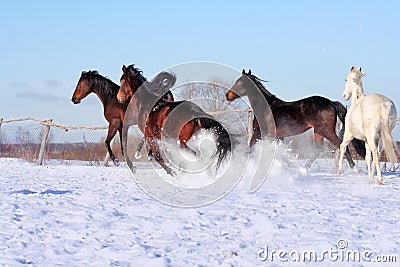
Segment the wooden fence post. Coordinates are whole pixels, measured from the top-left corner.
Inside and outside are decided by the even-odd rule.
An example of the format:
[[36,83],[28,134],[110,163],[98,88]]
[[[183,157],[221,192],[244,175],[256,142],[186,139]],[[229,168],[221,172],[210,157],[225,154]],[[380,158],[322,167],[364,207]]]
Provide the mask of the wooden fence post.
[[253,131],[253,113],[251,109],[248,112],[247,116],[248,118],[248,124],[247,128],[248,140],[247,139],[248,143],[249,145],[250,143],[250,141],[252,137]]
[[[45,129],[42,138],[39,154],[37,161],[37,165],[41,165],[43,164],[43,160],[46,148],[46,145],[51,126],[48,124],[46,124],[44,125]],[[46,122],[52,122],[52,119],[50,119]]]
[[1,133],[1,128],[3,120],[3,118],[0,118],[0,153],[2,151],[3,147],[3,139]]
[[3,124],[2,121],[3,123],[3,118],[0,118],[0,141],[1,139],[1,125]]
[[[110,154],[108,152],[108,150],[104,159],[103,164],[104,166],[108,166],[108,162],[110,157]],[[110,147],[112,148],[115,142],[116,137],[115,135],[113,139],[112,139],[110,143]]]

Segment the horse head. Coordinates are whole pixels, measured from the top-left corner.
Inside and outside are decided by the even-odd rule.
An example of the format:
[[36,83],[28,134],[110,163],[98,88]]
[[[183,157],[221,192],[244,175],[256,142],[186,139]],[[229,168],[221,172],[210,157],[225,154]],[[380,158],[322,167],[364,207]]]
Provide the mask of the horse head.
[[134,68],[134,65],[130,65],[127,67],[123,64],[122,71],[123,73],[120,79],[120,88],[117,95],[118,101],[121,103],[125,102],[128,98],[132,97],[136,91],[141,85],[143,76],[141,75],[141,71],[136,68]]
[[[241,77],[236,80],[234,84],[231,88],[226,94],[226,97],[228,101],[232,101],[236,99],[246,95],[247,94],[246,90],[248,82],[250,81],[248,77],[249,74],[245,72],[245,71],[243,68]],[[251,74],[251,70],[249,70],[250,76]]]
[[84,98],[89,94],[93,92],[91,77],[92,75],[97,74],[97,71],[83,71],[81,74],[80,79],[79,79],[75,90],[71,99],[71,101],[75,104],[79,104],[83,98]]
[[230,90],[226,93],[226,97],[228,101],[232,101],[240,97],[246,96],[253,91],[258,89],[260,91],[267,97],[273,96],[262,84],[262,82],[267,82],[263,80],[252,74],[250,68],[247,73],[243,68],[241,77],[238,79],[236,81]]
[[351,66],[349,74],[345,79],[345,88],[343,93],[343,97],[346,101],[347,100],[351,97],[353,102],[357,99],[361,98],[365,95],[363,89],[362,81],[361,78],[366,74],[361,71],[361,67],[357,68],[353,66]]

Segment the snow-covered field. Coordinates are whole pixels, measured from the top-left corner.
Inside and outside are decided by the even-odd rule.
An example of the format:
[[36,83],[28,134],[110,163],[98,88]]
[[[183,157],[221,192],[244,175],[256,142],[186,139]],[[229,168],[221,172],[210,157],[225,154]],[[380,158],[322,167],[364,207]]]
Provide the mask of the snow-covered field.
[[[212,204],[196,208],[178,208],[159,203],[138,188],[126,167],[98,167],[72,163],[68,165],[49,161],[45,166],[38,166],[19,159],[0,159],[0,266],[32,265],[37,266],[246,266],[294,265],[313,264],[314,260],[304,263],[301,258],[307,251],[315,251],[319,266],[338,265],[383,265],[379,261],[397,260],[397,264],[385,262],[384,266],[398,266],[400,259],[400,173],[385,172],[383,186],[368,184],[366,176],[354,174],[348,170],[342,176],[330,173],[332,162],[320,158],[308,173],[296,167],[289,168],[276,161],[267,180],[256,193],[251,194],[240,184],[224,198]],[[362,258],[353,262],[351,254],[349,263],[344,256],[347,252],[360,254]],[[148,170],[146,164],[138,168],[137,175],[144,175]]]

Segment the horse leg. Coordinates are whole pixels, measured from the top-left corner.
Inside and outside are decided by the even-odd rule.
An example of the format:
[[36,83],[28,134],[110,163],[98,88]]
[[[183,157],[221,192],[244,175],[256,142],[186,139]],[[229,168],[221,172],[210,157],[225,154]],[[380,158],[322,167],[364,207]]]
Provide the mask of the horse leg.
[[192,120],[184,125],[180,131],[179,134],[178,138],[179,140],[179,145],[180,149],[183,149],[184,148],[191,152],[194,156],[197,156],[197,152],[187,146],[187,142],[192,136],[194,134],[195,128],[194,120]]
[[140,159],[142,155],[141,154],[141,149],[142,149],[144,144],[146,140],[144,136],[143,137],[137,147],[137,149],[135,153],[135,157],[136,159]]
[[313,155],[306,164],[306,168],[309,169],[314,161],[316,160],[321,153],[322,151],[323,139],[324,137],[318,133],[316,132],[314,132],[315,148],[314,154]]
[[[349,165],[356,173],[360,172],[358,168],[356,166],[353,160],[350,152],[348,148],[348,144],[352,141],[354,137],[346,127],[345,131],[343,141],[336,135],[334,128],[330,131],[325,131],[323,135],[326,139],[330,141],[335,147],[340,148],[340,156],[343,152],[343,155],[342,159],[339,158],[338,167],[338,173],[344,172],[343,171],[343,164],[342,166],[343,157],[346,156],[346,160],[347,160]],[[342,153],[342,146],[343,142],[345,142],[345,146],[343,151]]]
[[249,143],[249,147],[251,151],[253,147],[257,141],[262,139],[261,134],[261,132],[258,121],[254,116],[253,123],[253,133]]
[[[373,177],[373,172],[375,171],[375,168],[373,168],[374,170],[372,173],[371,170],[371,161],[372,157],[371,150],[367,142],[365,142],[366,153],[365,158],[366,163],[368,172],[368,176],[371,177]],[[369,181],[372,182],[372,180]]]
[[371,183],[373,181],[375,169],[376,169],[377,173],[377,184],[381,185],[383,180],[380,166],[378,149],[377,146],[376,142],[374,138],[367,137],[367,141],[370,147],[372,154],[373,159],[372,172],[370,175],[370,179]]
[[[124,157],[125,155],[125,154],[127,146],[127,134],[128,128],[126,127],[124,128],[121,122],[119,129],[118,127],[118,129],[120,140],[121,148],[121,152]],[[125,136],[126,137],[124,141],[123,136]]]
[[118,122],[112,121],[109,125],[108,132],[105,142],[107,149],[108,152],[112,161],[113,161],[114,165],[118,166],[119,164],[119,160],[115,158],[115,156],[113,152],[112,153],[111,144],[110,146],[111,141],[114,137],[117,131],[118,127]]
[[[335,135],[337,139],[333,138],[332,142],[331,140],[329,141],[337,147],[340,147],[340,155],[338,165],[338,173],[340,174],[344,172],[343,167],[343,162],[345,153],[350,166],[354,169],[356,169],[355,165],[351,158],[351,155],[347,147],[354,137],[353,136],[348,129],[347,127],[346,129],[343,138],[343,140],[340,145],[340,139]],[[338,144],[339,141],[339,146]]]
[[176,176],[175,172],[169,167],[166,164],[163,158],[159,149],[159,147],[153,139],[149,137],[146,137],[148,143],[151,149],[154,156],[154,158],[168,174],[172,176]]

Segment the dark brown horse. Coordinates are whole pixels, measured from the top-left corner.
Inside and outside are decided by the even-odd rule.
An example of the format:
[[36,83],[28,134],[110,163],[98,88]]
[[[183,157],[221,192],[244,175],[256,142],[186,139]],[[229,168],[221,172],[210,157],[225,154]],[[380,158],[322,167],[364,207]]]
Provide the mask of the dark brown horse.
[[159,142],[162,138],[170,138],[178,140],[180,148],[188,148],[186,143],[192,136],[195,133],[202,128],[212,130],[217,137],[216,142],[217,150],[214,155],[218,155],[217,168],[231,149],[231,142],[229,134],[220,123],[216,121],[209,115],[193,103],[188,101],[182,101],[172,102],[161,99],[156,95],[152,93],[152,84],[147,82],[141,71],[131,65],[126,68],[124,64],[122,68],[123,73],[120,80],[121,86],[118,94],[118,98],[121,102],[127,98],[132,97],[130,107],[137,118],[132,119],[137,122],[139,129],[143,132],[148,143],[153,152],[155,160],[163,167],[168,174],[174,175],[174,171],[167,165],[162,153]]
[[[95,93],[102,102],[104,110],[104,116],[109,123],[108,132],[105,142],[107,149],[111,159],[115,165],[119,165],[119,160],[115,156],[111,148],[110,143],[118,130],[120,139],[122,145],[122,133],[125,113],[128,103],[122,104],[117,101],[117,94],[120,87],[109,79],[101,75],[96,71],[83,71],[78,81],[78,83],[71,99],[74,104],[79,104],[81,100],[91,93]],[[122,154],[124,150],[121,144]]]
[[[104,110],[104,116],[109,123],[108,132],[105,142],[110,157],[115,165],[119,165],[119,161],[115,156],[111,148],[110,143],[118,130],[121,143],[122,144],[123,128],[125,113],[130,99],[127,99],[127,102],[123,104],[118,101],[117,96],[119,89],[119,85],[116,84],[109,79],[101,75],[96,71],[83,71],[78,81],[78,83],[71,99],[74,104],[79,104],[81,100],[91,93],[95,93],[102,102]],[[154,87],[157,94],[163,93],[163,97],[166,99],[173,99],[172,93],[168,90],[175,83],[176,77],[169,73],[162,73],[153,80],[157,86]],[[124,154],[124,145],[121,146],[122,154]]]
[[[163,71],[158,74],[150,83],[149,87],[153,89],[154,91],[152,92],[157,92],[157,94],[160,94],[164,100],[170,101],[174,101],[174,98],[172,93],[170,90],[174,85],[176,81],[176,76],[172,73]],[[141,158],[141,150],[146,140],[145,137],[143,137],[137,148],[135,155],[136,160],[137,159]],[[151,148],[148,153],[148,158],[150,161],[153,157],[153,154]],[[126,100],[122,99],[120,100],[123,102]]]
[[[227,100],[232,101],[239,97],[247,96],[249,100],[253,110],[257,110],[261,117],[253,119],[253,135],[250,142],[251,147],[259,140],[266,136],[271,136],[277,138],[282,138],[300,134],[314,127],[314,133],[316,152],[306,165],[308,168],[315,161],[322,149],[323,137],[329,141],[338,149],[342,141],[336,134],[335,127],[336,129],[337,116],[344,125],[347,109],[339,102],[330,100],[324,97],[318,96],[312,96],[292,102],[283,101],[272,94],[263,86],[261,79],[251,74],[251,70],[247,73],[243,70],[242,75],[235,83],[231,89],[226,94]],[[275,124],[276,132],[268,132],[268,127],[267,125],[263,134],[258,120],[265,122],[263,110],[265,107],[260,106],[260,94],[268,102]],[[360,141],[354,138],[353,144],[358,154],[365,157],[365,149],[364,144]],[[350,166],[354,169],[355,165],[348,149],[346,150],[346,157]]]

